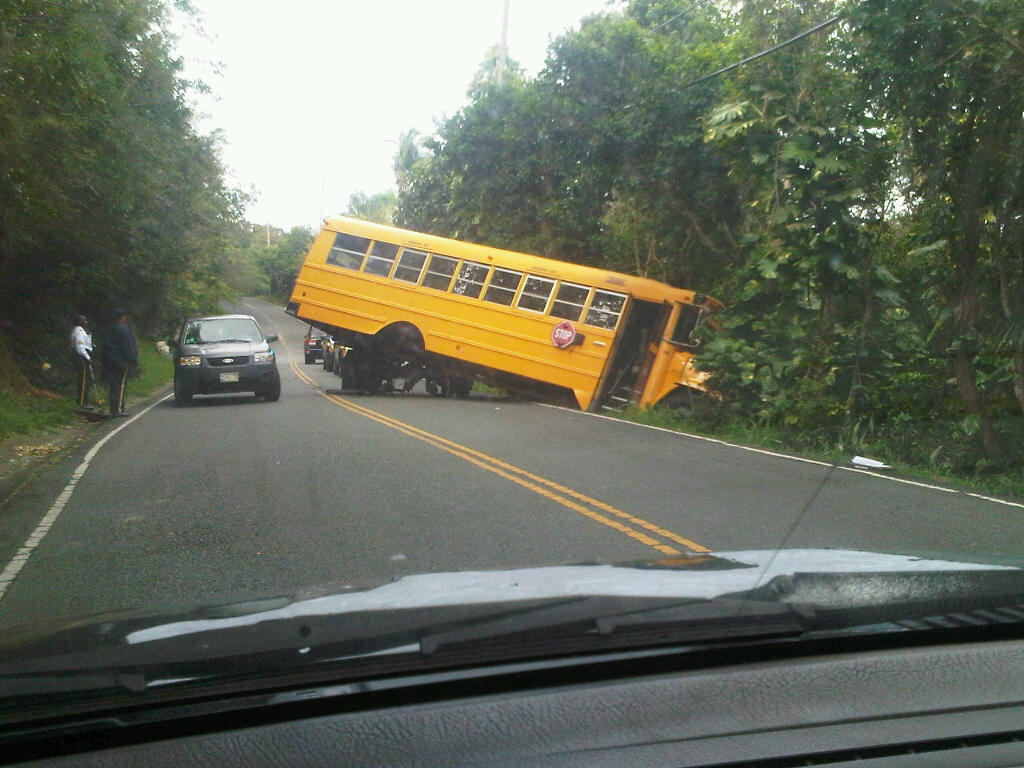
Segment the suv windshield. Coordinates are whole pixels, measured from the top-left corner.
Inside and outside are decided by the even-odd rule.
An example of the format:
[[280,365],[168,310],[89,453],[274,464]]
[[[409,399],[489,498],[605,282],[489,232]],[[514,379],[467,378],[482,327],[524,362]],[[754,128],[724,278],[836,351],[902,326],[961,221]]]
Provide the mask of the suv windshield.
[[188,344],[218,343],[227,342],[258,342],[262,340],[262,336],[258,327],[250,320],[243,318],[220,318],[190,322],[186,327],[183,334],[183,343]]

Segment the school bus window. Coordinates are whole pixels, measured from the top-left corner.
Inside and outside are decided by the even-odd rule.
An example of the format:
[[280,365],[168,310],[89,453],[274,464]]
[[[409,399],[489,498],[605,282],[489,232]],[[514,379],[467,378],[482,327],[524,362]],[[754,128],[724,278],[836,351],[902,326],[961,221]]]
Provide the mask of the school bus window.
[[622,311],[626,295],[596,290],[585,320],[585,324],[606,329],[614,329]]
[[496,268],[483,300],[506,306],[511,306],[520,283],[523,273],[514,271]]
[[373,245],[364,270],[366,273],[383,276],[387,276],[390,272],[398,250],[398,246],[393,244],[377,241]]
[[550,312],[552,316],[572,321],[578,321],[580,317],[590,291],[589,287],[582,286],[569,283],[562,283],[558,290]]
[[370,245],[370,239],[342,233],[337,233],[332,247],[326,259],[327,263],[349,269],[357,270],[361,267],[364,256]]
[[448,291],[456,270],[457,259],[435,254],[431,256],[427,272],[422,284],[425,287],[441,291]]
[[427,252],[407,248],[403,250],[397,266],[393,275],[394,279],[414,284],[418,282],[427,258]]
[[489,270],[488,266],[472,262],[464,262],[454,286],[453,293],[467,297],[476,298],[480,295]]
[[545,311],[554,286],[555,281],[530,275],[526,279],[517,307],[531,311],[541,313]]

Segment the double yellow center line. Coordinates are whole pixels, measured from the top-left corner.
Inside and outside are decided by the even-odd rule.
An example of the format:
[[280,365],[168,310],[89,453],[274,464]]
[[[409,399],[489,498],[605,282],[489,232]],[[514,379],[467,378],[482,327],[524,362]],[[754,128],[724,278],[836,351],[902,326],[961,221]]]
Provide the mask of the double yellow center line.
[[[497,458],[387,416],[343,397],[322,391],[316,382],[301,370],[292,359],[290,366],[297,376],[329,401],[346,409],[448,453],[531,491],[589,519],[613,529],[663,554],[672,556],[710,552],[708,548],[641,518]],[[665,542],[670,542],[682,546],[682,550]]]

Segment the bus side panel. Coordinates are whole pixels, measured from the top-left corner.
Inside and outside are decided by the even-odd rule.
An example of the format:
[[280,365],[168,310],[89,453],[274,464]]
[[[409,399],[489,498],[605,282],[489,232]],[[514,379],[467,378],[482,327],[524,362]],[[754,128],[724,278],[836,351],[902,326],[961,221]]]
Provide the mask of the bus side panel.
[[582,411],[588,411],[593,400],[593,390],[572,390],[579,406]]
[[307,320],[372,335],[390,323],[401,321],[413,323],[423,335],[426,351],[557,385],[574,391],[582,407],[589,403],[606,362],[614,334],[606,330],[581,326],[582,344],[560,349],[551,343],[551,328],[558,320],[486,302],[435,291],[323,265],[334,233],[329,233],[324,243],[315,243],[300,273],[292,299],[298,306],[297,316]]
[[332,321],[330,312],[318,305],[310,294],[315,292],[320,282],[315,276],[315,266],[324,264],[328,253],[334,241],[335,232],[324,229],[316,237],[297,276],[289,303],[296,306],[296,317],[320,325],[343,327]]

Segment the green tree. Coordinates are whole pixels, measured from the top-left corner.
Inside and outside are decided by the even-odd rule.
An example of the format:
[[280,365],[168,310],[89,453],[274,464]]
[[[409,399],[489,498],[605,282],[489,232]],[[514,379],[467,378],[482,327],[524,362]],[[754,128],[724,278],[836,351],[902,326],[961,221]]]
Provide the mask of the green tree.
[[[1020,222],[1024,201],[1024,97],[1024,6],[1015,0],[900,0],[896,2],[869,1],[850,5],[847,13],[857,37],[852,62],[857,66],[872,100],[872,110],[898,125],[905,197],[913,213],[910,231],[934,265],[925,275],[933,306],[934,333],[948,357],[969,422],[978,427],[988,459],[1000,463],[1008,457],[995,423],[1002,414],[997,384],[992,380],[999,367],[1011,377],[1019,408],[1024,409],[1024,334],[1019,320],[1024,310],[1024,228]],[[1005,351],[1002,365],[993,370],[991,354]]]
[[[473,99],[480,98],[499,86],[500,46],[496,44],[488,49],[483,60],[480,65],[467,90],[467,95]],[[506,56],[504,67],[501,78],[503,85],[524,81],[524,76],[519,62],[510,57]]]
[[419,132],[415,129],[411,129],[400,134],[397,143],[397,150],[393,162],[393,169],[398,189],[403,190],[408,189],[410,174],[417,163],[424,157],[419,141]]
[[[731,161],[730,177],[739,182],[745,210],[741,241],[747,263],[731,274],[724,296],[730,308],[723,330],[708,346],[701,363],[715,372],[716,384],[745,416],[767,424],[796,426],[812,440],[833,441],[841,426],[876,408],[866,395],[871,378],[891,375],[892,369],[869,340],[884,332],[879,326],[902,304],[892,274],[876,258],[879,213],[886,197],[887,144],[880,123],[865,114],[855,78],[844,67],[834,38],[821,33],[728,78],[730,98],[708,115],[706,139]],[[742,38],[752,53],[803,32],[836,10],[828,3],[768,3],[759,1],[745,3],[739,18]]]
[[196,134],[186,97],[193,85],[182,78],[165,32],[165,5],[159,0],[25,0],[0,5],[0,110],[0,297],[6,328],[23,353],[32,347],[21,342],[36,334],[63,335],[67,321],[81,310],[103,323],[112,305],[127,305],[144,325],[162,328],[167,319],[200,306],[210,307],[227,289],[220,257],[241,214],[243,199],[225,184],[215,139]]
[[[739,218],[738,201],[723,164],[703,141],[699,120],[716,92],[713,84],[681,92],[682,83],[699,75],[725,55],[711,43],[721,39],[727,24],[713,3],[638,3],[636,13],[596,15],[552,44],[544,71],[534,80],[514,80],[502,88],[474,89],[472,103],[438,128],[437,135],[426,143],[433,154],[410,177],[408,189],[400,189],[398,218],[405,224],[449,235],[645,274],[680,283],[711,286],[736,251],[732,228]],[[663,15],[688,7],[690,15],[671,30],[660,25]]]
[[362,192],[353,193],[350,197],[345,215],[365,220],[389,225],[394,222],[395,211],[397,203],[397,194],[390,190],[385,192],[369,195]]
[[270,245],[264,245],[259,249],[256,260],[266,277],[271,295],[283,300],[290,296],[300,269],[314,238],[313,232],[308,227],[296,226],[286,233],[279,230],[273,230]]

